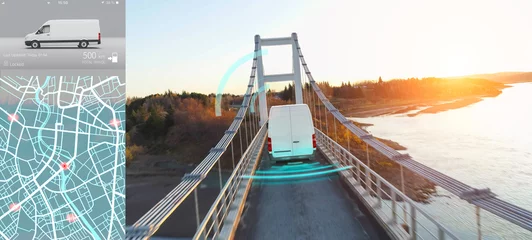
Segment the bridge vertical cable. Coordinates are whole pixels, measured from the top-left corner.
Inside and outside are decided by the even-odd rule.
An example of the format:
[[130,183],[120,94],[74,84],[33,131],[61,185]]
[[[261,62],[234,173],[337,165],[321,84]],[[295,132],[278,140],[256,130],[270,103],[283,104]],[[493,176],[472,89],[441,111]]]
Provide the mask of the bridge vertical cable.
[[[237,181],[227,182],[223,186],[221,159],[229,146],[231,147],[231,156],[233,167],[233,173],[237,172],[241,175],[244,174],[235,170],[242,168],[246,168],[249,163],[251,156],[251,146],[258,147],[262,146],[260,138],[264,138],[265,130],[265,126],[259,126],[257,111],[250,112],[250,107],[256,100],[252,101],[252,97],[257,90],[255,82],[256,67],[257,65],[258,43],[256,40],[251,75],[241,105],[238,110],[236,115],[228,129],[216,145],[211,149],[206,157],[197,165],[193,171],[185,175],[180,183],[131,226],[126,227],[126,239],[134,240],[147,239],[152,236],[176,209],[194,192],[196,205],[198,208],[197,195],[198,187],[217,163],[221,192],[220,196],[224,197],[224,205],[229,205],[232,200],[225,196],[225,190],[229,191],[229,195],[235,196],[236,192],[233,188],[239,183],[240,176],[233,176]],[[240,160],[235,164],[235,155],[233,146],[233,142],[237,133],[240,140]],[[246,151],[244,151],[242,135],[242,131],[245,131]],[[217,223],[219,226],[222,222],[217,219]],[[198,218],[200,211],[196,211]]]
[[[488,189],[477,189],[450,177],[418,162],[413,159],[407,154],[402,154],[378,140],[364,130],[360,128],[341,114],[339,110],[334,107],[312,76],[304,57],[298,40],[296,39],[296,45],[298,50],[301,63],[306,77],[309,81],[313,91],[319,101],[316,103],[312,103],[313,107],[318,103],[318,109],[319,117],[314,112],[314,117],[317,122],[318,129],[329,136],[328,122],[329,122],[327,113],[332,115],[332,120],[340,123],[351,133],[360,139],[369,146],[392,161],[397,163],[401,166],[431,181],[444,189],[466,201],[480,208],[490,212],[502,218],[527,230],[532,231],[532,212],[500,199]],[[325,121],[324,127],[320,109],[323,104],[324,109]],[[339,137],[335,136],[335,141]]]

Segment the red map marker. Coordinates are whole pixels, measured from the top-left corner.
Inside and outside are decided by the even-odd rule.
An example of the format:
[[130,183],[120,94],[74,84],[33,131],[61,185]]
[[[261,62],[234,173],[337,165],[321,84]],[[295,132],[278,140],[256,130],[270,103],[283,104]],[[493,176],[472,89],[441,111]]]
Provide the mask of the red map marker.
[[14,113],[9,115],[8,116],[8,120],[11,122],[18,121],[19,117],[16,113]]
[[17,203],[12,203],[9,205],[9,209],[14,212],[19,211],[20,209],[20,205]]
[[66,215],[66,218],[69,223],[72,223],[76,221],[77,220],[77,216],[75,214],[71,213],[70,213]]
[[112,126],[117,127],[119,127],[121,124],[120,120],[116,119],[112,119],[109,124]]
[[68,170],[69,166],[69,164],[65,162],[64,162],[60,164],[62,170]]

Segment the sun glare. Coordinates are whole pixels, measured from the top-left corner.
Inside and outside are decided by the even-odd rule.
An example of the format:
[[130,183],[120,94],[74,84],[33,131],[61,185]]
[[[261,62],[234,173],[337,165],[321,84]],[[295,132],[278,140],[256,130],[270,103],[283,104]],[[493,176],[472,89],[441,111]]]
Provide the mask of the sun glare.
[[462,55],[462,56],[458,55],[460,56],[451,56],[445,59],[442,65],[441,64],[441,69],[442,75],[447,76],[455,76],[466,75],[472,71],[469,67],[469,62],[466,57]]

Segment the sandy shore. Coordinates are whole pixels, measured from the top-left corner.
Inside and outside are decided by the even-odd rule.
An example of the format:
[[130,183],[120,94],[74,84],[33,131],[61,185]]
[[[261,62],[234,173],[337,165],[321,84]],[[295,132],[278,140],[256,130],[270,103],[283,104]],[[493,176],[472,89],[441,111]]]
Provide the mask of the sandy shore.
[[477,97],[471,97],[449,101],[428,100],[424,102],[401,104],[398,106],[387,106],[387,104],[376,105],[364,108],[355,109],[347,111],[343,111],[344,115],[348,117],[361,118],[381,116],[386,115],[407,114],[407,116],[413,117],[419,115],[419,114],[436,113],[459,108],[465,107],[478,102],[482,101],[482,95]]
[[469,105],[482,101],[482,99],[478,97],[475,97],[471,98],[461,99],[453,102],[436,105],[423,110],[419,111],[415,113],[407,114],[411,117],[416,116],[420,114],[427,113],[436,113],[449,110],[456,109],[468,106]]

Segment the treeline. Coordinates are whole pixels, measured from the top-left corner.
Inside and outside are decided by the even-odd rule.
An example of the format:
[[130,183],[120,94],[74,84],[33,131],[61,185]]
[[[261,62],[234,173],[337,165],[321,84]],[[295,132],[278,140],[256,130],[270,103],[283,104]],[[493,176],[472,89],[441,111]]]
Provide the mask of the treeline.
[[171,91],[165,93],[152,95],[142,98],[129,98],[126,107],[126,145],[126,158],[129,163],[137,154],[146,153],[160,154],[165,153],[178,153],[183,159],[194,158],[204,153],[218,141],[237,113],[230,110],[230,105],[235,102],[241,102],[242,98],[234,95],[224,94],[221,101],[222,116],[216,117],[214,112],[215,98],[214,94],[207,95],[198,93],[183,92],[179,94]]
[[500,89],[504,87],[504,84],[490,81],[485,79],[467,78],[456,79],[432,78],[424,78],[420,79],[416,78],[411,78],[409,79],[400,79],[377,83],[373,83],[372,86],[375,98],[376,97],[395,99],[413,99],[436,98],[454,98],[475,95],[495,95],[500,93]]
[[[211,147],[215,145],[232,121],[237,112],[231,109],[231,105],[240,105],[243,97],[229,94],[223,94],[221,105],[222,109],[222,117],[215,117],[215,94],[191,93],[187,92],[177,93],[168,91],[162,94],[156,94],[141,98],[128,98],[126,108],[126,158],[128,163],[138,154],[144,153],[157,154],[178,154],[183,161],[195,160],[200,159]],[[318,83],[323,93],[330,98],[364,99],[371,102],[381,99],[398,99],[447,98],[466,97],[472,95],[498,95],[505,84],[474,78],[450,79],[436,78],[410,78],[385,81],[380,80],[374,81],[352,82],[343,83],[339,86],[332,86],[327,82]],[[268,106],[294,103],[294,86],[290,84],[279,92],[268,91]],[[310,86],[304,83],[304,90],[308,91]]]
[[[318,84],[323,91],[328,95],[341,98],[363,98],[364,94],[362,88],[358,88],[353,84],[349,83],[342,83],[342,85],[338,87],[331,87],[328,82],[323,82]],[[283,89],[283,90],[278,93],[278,97],[284,101],[293,102],[295,97],[294,86],[293,84],[290,84]],[[309,91],[310,86],[307,82],[303,86],[304,91]]]
[[[340,86],[332,86],[327,82],[319,82],[318,84],[323,93],[328,97],[352,99],[360,99],[364,98],[370,100],[379,99],[416,99],[439,98],[452,98],[469,96],[474,95],[488,95],[493,96],[501,93],[500,89],[504,87],[504,84],[484,79],[474,78],[447,79],[443,78],[423,78],[395,79],[388,81],[383,81],[379,76],[379,80],[375,81],[368,80],[354,83],[348,82],[346,83],[342,82]],[[294,93],[293,85],[289,84],[284,90],[279,93],[279,97],[284,100],[292,100]],[[304,88],[308,89],[309,85],[305,83]]]

